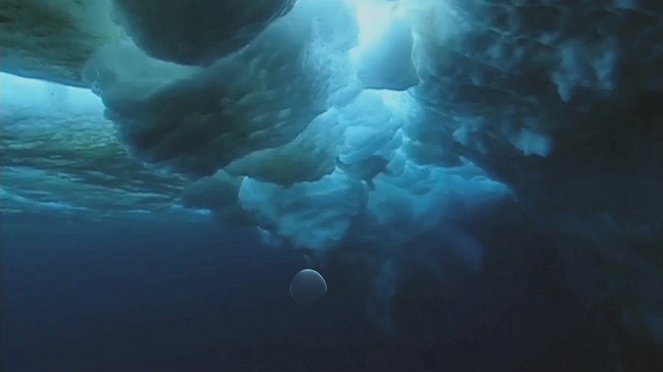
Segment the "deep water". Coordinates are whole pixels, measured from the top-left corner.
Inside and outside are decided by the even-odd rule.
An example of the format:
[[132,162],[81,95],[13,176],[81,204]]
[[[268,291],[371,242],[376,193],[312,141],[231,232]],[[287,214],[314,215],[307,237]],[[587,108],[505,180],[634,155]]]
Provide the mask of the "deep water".
[[395,295],[381,306],[388,308],[388,327],[375,320],[383,316],[371,311],[367,299],[375,297],[374,259],[362,259],[358,251],[369,255],[370,247],[337,250],[319,270],[330,285],[327,296],[307,308],[298,305],[289,297],[288,286],[292,275],[308,265],[302,256],[286,247],[265,246],[252,230],[231,230],[213,221],[133,220],[86,221],[55,217],[2,217],[3,287],[2,360],[6,371],[357,371],[609,371],[617,362],[631,370],[658,364],[656,352],[640,348],[632,338],[629,345],[610,345],[610,334],[619,334],[619,324],[596,320],[611,313],[588,306],[570,290],[556,249],[545,241],[535,225],[508,205],[503,205],[460,223],[487,247],[482,267],[475,272],[439,253],[439,241],[424,238],[411,243],[412,247],[384,260],[392,260],[400,275],[390,283]]

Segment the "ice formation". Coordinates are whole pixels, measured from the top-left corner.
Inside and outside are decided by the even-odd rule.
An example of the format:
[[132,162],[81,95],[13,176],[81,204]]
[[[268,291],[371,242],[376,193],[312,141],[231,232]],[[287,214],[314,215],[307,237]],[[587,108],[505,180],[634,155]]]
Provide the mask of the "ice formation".
[[249,2],[242,2],[207,0],[187,2],[176,0],[149,0],[145,1],[113,0],[117,20],[136,43],[149,54],[161,59],[187,64],[206,64],[244,47],[266,27],[273,20],[288,11],[294,2],[293,0],[253,0]]
[[[302,0],[291,6],[275,6],[277,2],[256,1],[256,8],[270,3],[272,8],[287,9],[287,14],[274,19],[242,47],[220,53],[224,40],[206,39],[187,44],[187,51],[171,48],[179,57],[165,56],[159,51],[179,39],[153,33],[153,27],[161,27],[164,20],[152,19],[143,10],[119,23],[129,22],[129,38],[98,48],[83,70],[83,77],[103,100],[107,115],[117,126],[120,137],[138,159],[192,179],[182,194],[186,206],[210,209],[225,221],[254,224],[288,239],[296,247],[317,250],[331,249],[354,237],[377,241],[362,233],[353,234],[359,225],[376,236],[404,225],[397,237],[381,244],[396,246],[436,223],[439,206],[464,193],[478,199],[505,195],[507,188],[487,178],[471,162],[458,157],[453,164],[422,163],[408,154],[414,141],[405,130],[421,118],[415,113],[426,110],[416,99],[414,88],[419,82],[412,55],[416,36],[408,22],[407,7],[401,9],[394,3],[377,1],[369,2]],[[173,62],[193,62],[183,55],[208,59],[191,67]],[[544,144],[528,145],[525,150],[537,153]],[[124,2],[117,2],[121,14],[131,8]],[[379,12],[380,22],[375,21],[375,11]],[[250,16],[262,17],[260,11]]]
[[[211,211],[224,221],[259,227],[299,248],[322,252],[341,245],[369,243],[386,248],[399,246],[446,222],[450,216],[476,211],[499,198],[511,197],[546,228],[591,241],[600,260],[635,267],[648,258],[663,266],[653,248],[663,230],[663,147],[663,47],[663,3],[652,1],[599,1],[589,2],[441,0],[360,0],[142,1],[107,0],[89,3],[67,0],[46,3],[10,0],[0,11],[0,22],[11,27],[0,29],[0,65],[5,72],[89,87],[103,100],[106,116],[114,123],[121,142],[149,173],[174,176],[183,206]],[[42,24],[26,18],[28,13],[44,15]],[[655,286],[636,288],[646,299]],[[628,258],[614,252],[630,243]],[[6,96],[24,96],[11,85]],[[3,126],[8,119],[3,101]],[[572,261],[579,252],[566,252]]]
[[95,49],[105,44],[115,42],[125,37],[122,29],[111,20],[111,1],[41,0],[5,0],[0,8],[0,70],[23,76],[53,81],[70,85],[86,86],[81,80],[80,71]]

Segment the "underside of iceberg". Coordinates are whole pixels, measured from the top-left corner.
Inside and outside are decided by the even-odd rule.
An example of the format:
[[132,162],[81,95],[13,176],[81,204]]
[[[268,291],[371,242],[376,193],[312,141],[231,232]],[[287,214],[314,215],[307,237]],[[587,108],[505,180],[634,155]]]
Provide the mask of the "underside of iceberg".
[[[420,256],[459,260],[469,273],[480,271],[492,247],[473,238],[461,221],[477,214],[508,220],[500,208],[516,210],[538,229],[561,260],[571,289],[589,306],[611,305],[624,331],[654,349],[663,348],[663,2],[650,1],[308,0],[142,0],[4,0],[0,12],[0,210],[5,216],[31,213],[86,216],[95,219],[172,214],[187,218],[212,218],[224,225],[258,230],[267,241],[283,243],[321,265],[332,257],[362,255],[375,276],[369,309],[386,329],[391,328],[390,289],[410,273],[396,261],[410,249]],[[663,365],[663,354],[630,352],[630,362],[614,370]],[[440,242],[446,248],[422,248],[424,240]]]

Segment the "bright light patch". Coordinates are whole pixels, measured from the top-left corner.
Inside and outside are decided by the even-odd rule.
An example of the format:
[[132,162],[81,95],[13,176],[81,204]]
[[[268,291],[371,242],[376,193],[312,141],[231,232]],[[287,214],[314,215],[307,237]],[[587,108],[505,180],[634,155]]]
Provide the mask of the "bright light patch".
[[355,9],[359,28],[358,43],[357,47],[351,51],[351,55],[353,56],[361,52],[361,50],[377,40],[388,30],[388,28],[397,15],[397,5],[393,2],[387,2],[383,0],[344,0]]
[[404,91],[382,90],[374,90],[375,94],[379,96],[382,100],[382,101],[392,114],[406,115],[413,107],[414,103],[413,98],[410,94]]
[[22,117],[28,114],[32,117],[44,116],[53,117],[69,116],[73,114],[80,115],[97,115],[103,118],[104,106],[100,98],[92,93],[89,89],[74,87],[46,81],[22,77],[0,72],[0,117],[7,118],[18,115]]
[[359,44],[364,45],[372,42],[379,38],[387,29],[393,19],[394,11],[394,6],[377,0],[371,1],[355,1],[355,5],[357,14],[357,18],[360,29],[359,36]]

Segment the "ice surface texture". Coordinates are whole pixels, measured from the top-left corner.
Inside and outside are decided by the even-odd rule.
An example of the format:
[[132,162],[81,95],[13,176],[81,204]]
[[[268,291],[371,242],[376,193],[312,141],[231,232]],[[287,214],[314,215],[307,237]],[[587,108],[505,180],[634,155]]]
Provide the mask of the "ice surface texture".
[[[103,1],[88,3],[61,0],[57,2],[9,2],[2,12],[2,70],[79,85],[86,84],[103,99],[107,117],[116,124],[119,137],[133,156],[161,170],[190,179],[183,202],[233,217],[277,231],[304,245],[328,246],[345,239],[349,227],[390,220],[390,207],[409,222],[423,205],[443,205],[447,197],[433,190],[440,186],[450,196],[455,188],[504,195],[506,189],[489,182],[506,184],[524,207],[540,216],[555,217],[580,210],[595,214],[638,214],[660,227],[663,200],[655,190],[661,186],[661,148],[652,140],[661,137],[659,98],[663,89],[663,64],[661,6],[654,2],[577,2],[562,5],[551,1],[390,1],[256,0],[240,3],[228,1]],[[338,198],[346,201],[309,231],[335,231],[319,238],[294,236],[288,218],[319,210]],[[214,196],[214,187],[202,187],[221,177],[233,193],[221,187],[223,198]],[[273,200],[249,190],[270,190]],[[391,194],[390,202],[376,202]]]

